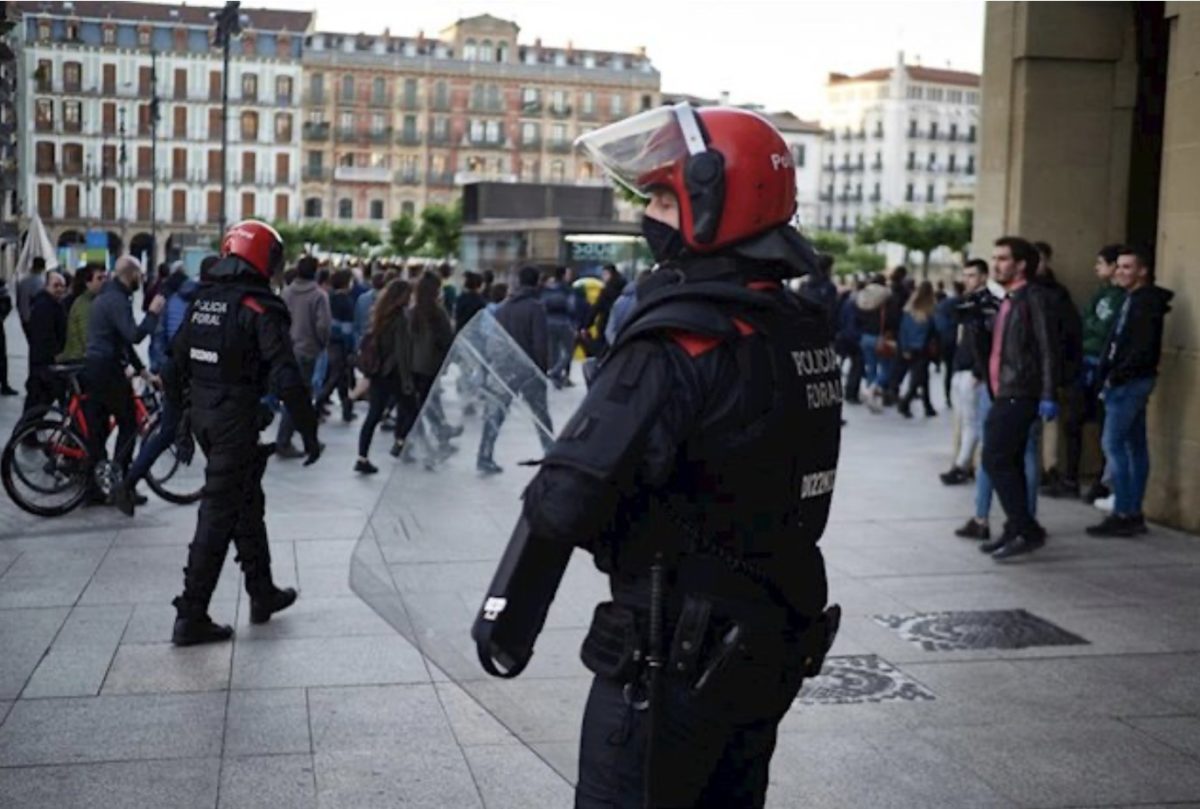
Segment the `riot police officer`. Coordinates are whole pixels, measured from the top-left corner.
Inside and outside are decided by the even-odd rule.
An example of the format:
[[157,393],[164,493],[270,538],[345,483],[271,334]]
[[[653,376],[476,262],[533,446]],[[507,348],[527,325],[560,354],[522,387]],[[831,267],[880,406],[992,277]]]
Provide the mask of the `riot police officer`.
[[826,576],[818,541],[826,525],[838,460],[842,390],[826,312],[785,290],[784,281],[812,270],[817,256],[789,222],[795,210],[795,172],[789,148],[771,122],[748,110],[680,105],[645,112],[581,137],[579,142],[613,178],[648,200],[641,230],[659,265],[639,289],[637,305],[595,374],[584,402],[562,431],[525,493],[523,515],[532,537],[584,547],[610,579],[612,601],[598,605],[581,656],[595,677],[584,715],[576,807],[763,806],[777,727],[806,677],[815,674],[836,630],[837,607],[826,610]]
[[264,512],[262,478],[274,445],[259,445],[259,433],[271,419],[261,400],[268,391],[276,393],[288,408],[304,440],[308,466],[318,459],[322,448],[317,439],[317,419],[293,352],[287,309],[270,288],[269,281],[283,265],[283,244],[276,230],[261,222],[247,220],[232,227],[222,241],[220,261],[209,270],[208,281],[198,292],[171,346],[170,360],[164,372],[167,392],[178,412],[189,411],[190,427],[207,458],[206,477],[195,535],[189,549],[183,593],[174,600],[177,613],[172,642],[181,646],[227,640],[233,636],[232,627],[214,624],[207,612],[231,540],[235,545],[250,600],[250,621],[259,624],[292,604],[298,596],[293,588],[277,589],[272,579]]

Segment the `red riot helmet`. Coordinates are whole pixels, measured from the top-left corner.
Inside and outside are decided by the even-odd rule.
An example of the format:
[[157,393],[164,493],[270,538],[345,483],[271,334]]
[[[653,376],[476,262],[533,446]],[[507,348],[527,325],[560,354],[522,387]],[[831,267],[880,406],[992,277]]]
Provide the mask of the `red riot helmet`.
[[751,111],[725,107],[694,108],[685,103],[649,110],[581,136],[576,141],[616,182],[645,198],[654,188],[672,190],[680,205],[680,231],[687,249],[694,253],[710,253],[787,224],[796,211],[796,188],[794,164],[790,149],[777,129],[763,117]]
[[269,280],[282,268],[284,260],[284,247],[282,239],[274,228],[264,222],[253,220],[245,220],[231,227],[226,233],[222,242],[220,251],[221,257],[236,256],[251,265],[258,274]]

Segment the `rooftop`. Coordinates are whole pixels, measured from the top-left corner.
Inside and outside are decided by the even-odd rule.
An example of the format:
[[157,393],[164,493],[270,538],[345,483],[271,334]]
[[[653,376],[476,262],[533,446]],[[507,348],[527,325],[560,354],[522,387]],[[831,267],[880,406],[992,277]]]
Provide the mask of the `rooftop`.
[[[976,73],[940,68],[933,68],[916,65],[906,65],[905,70],[910,81],[957,85],[967,87],[978,87],[980,83],[980,75]],[[831,85],[844,83],[889,81],[892,77],[894,68],[880,68],[856,75],[850,75],[833,72],[829,74],[827,83]]]
[[[210,15],[221,10],[220,6],[200,6],[131,2],[77,3],[68,1],[64,2],[15,2],[17,9],[26,15],[74,17],[79,18],[211,26],[213,22]],[[252,29],[300,32],[308,30],[312,23],[314,14],[306,12],[244,7],[239,12],[249,20],[243,27]]]

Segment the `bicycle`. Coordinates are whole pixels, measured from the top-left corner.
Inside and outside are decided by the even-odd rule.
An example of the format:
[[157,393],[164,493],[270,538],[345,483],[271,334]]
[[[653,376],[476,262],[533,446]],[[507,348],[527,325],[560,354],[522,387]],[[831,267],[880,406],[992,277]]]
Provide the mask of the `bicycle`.
[[[80,384],[81,364],[52,365],[48,371],[64,383],[67,392],[60,403],[31,411],[22,417],[0,456],[0,478],[8,495],[19,508],[34,515],[49,517],[64,515],[80,505],[90,492],[98,491],[107,498],[119,480],[119,469],[105,457],[93,462],[88,438],[89,430],[84,407],[87,397]],[[180,435],[154,463],[146,477],[147,484],[161,498],[175,504],[185,505],[198,501],[202,493],[204,461],[199,457],[189,435]],[[161,410],[159,395],[149,385],[140,393],[134,392],[134,409],[140,438],[144,443],[160,428]],[[113,430],[115,420],[110,419],[106,427],[106,438]]]

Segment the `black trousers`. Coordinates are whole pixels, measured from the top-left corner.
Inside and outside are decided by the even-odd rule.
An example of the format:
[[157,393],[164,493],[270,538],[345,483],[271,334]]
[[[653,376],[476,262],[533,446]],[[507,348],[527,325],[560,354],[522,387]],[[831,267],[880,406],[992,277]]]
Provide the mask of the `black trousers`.
[[404,439],[406,430],[411,423],[415,402],[414,394],[405,394],[399,375],[372,377],[369,392],[369,409],[359,435],[359,456],[367,459],[375,431],[389,404],[395,403],[396,411],[394,416],[395,426],[395,439],[398,443]]
[[[714,809],[739,809],[764,806],[768,784],[769,763],[775,749],[778,725],[799,688],[799,681],[781,709],[750,721],[729,721],[689,709],[687,684],[667,678],[662,701],[664,715],[659,721],[656,761],[658,768],[653,775],[659,807],[704,807]],[[594,678],[583,721],[575,809],[639,809],[643,807],[649,713],[631,707],[625,698],[622,684],[606,678]]]
[[274,587],[270,569],[270,556],[265,519],[265,497],[261,482],[274,445],[258,446],[257,402],[238,403],[227,400],[215,408],[208,408],[203,401],[197,402],[194,395],[192,406],[192,423],[196,439],[206,455],[205,481],[194,538],[189,548],[182,595],[173,601],[181,617],[205,616],[231,542],[235,545],[238,560],[245,576],[245,590],[253,598],[268,595]]
[[114,453],[113,462],[123,475],[128,469],[131,461],[137,434],[137,425],[132,388],[121,363],[105,360],[87,360],[82,380],[87,397],[85,408],[89,434],[89,450],[94,463],[104,457],[109,416],[115,418],[118,428],[117,442]]
[[1024,454],[1030,429],[1038,417],[1038,400],[1031,398],[996,398],[988,414],[984,429],[982,460],[1007,517],[1005,532],[1011,536],[1040,532],[1040,528],[1029,511],[1027,486],[1024,470]]
[[908,406],[919,393],[927,411],[933,409],[931,399],[929,386],[930,372],[930,359],[923,353],[918,354],[902,354],[898,366],[897,376],[902,380],[906,373],[909,377],[909,387],[902,401]]
[[50,406],[58,399],[62,392],[61,386],[54,376],[49,372],[46,366],[31,366],[26,382],[26,396],[23,408],[23,414],[27,413],[36,408]]
[[7,388],[9,387],[8,370],[7,343],[6,331],[4,327],[4,321],[0,318],[0,386]]
[[353,371],[348,350],[340,343],[333,341],[328,348],[328,369],[324,383],[316,398],[318,409],[329,403],[336,390],[340,400],[344,420],[349,420],[353,410],[353,402],[350,397],[350,391],[353,384]]

